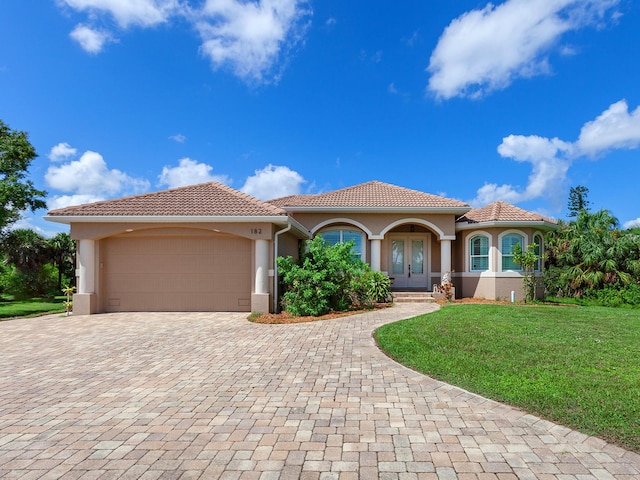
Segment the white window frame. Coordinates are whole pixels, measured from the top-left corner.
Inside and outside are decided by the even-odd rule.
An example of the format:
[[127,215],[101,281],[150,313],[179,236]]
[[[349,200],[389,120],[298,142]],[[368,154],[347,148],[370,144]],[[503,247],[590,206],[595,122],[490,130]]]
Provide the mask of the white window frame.
[[[519,230],[508,230],[501,233],[498,238],[498,243],[499,253],[498,257],[499,265],[498,271],[503,272],[522,272],[522,268],[505,270],[503,264],[503,259],[505,255],[503,251],[503,241],[504,237],[511,235],[518,235],[521,239],[521,247],[523,251],[527,248],[527,243],[528,239],[527,235],[523,232]],[[511,253],[509,256],[513,256]]]
[[[485,231],[471,231],[465,238],[465,271],[477,275],[485,275],[489,272],[493,272],[494,261],[493,248],[493,241],[494,237],[489,233]],[[471,240],[478,236],[482,236],[488,238],[488,270],[472,270],[471,257]]]
[[[484,272],[491,271],[491,237],[487,235],[483,234],[474,234],[468,237],[468,248],[469,256],[468,254],[469,269],[467,269],[471,272]],[[479,238],[486,239],[487,243],[487,250],[486,255],[475,255],[474,256],[473,241]],[[479,269],[473,268],[473,259],[476,257],[480,258],[484,258],[486,256],[487,260],[487,269]]]
[[[537,263],[535,269],[536,272],[541,272],[543,265],[542,261],[542,257],[544,253],[544,236],[539,232],[535,232],[532,238],[532,243],[538,244],[538,256]],[[540,243],[536,242],[536,237],[540,237]]]
[[[325,233],[330,232],[339,232],[339,243],[343,243],[344,236],[343,232],[347,232],[356,233],[361,236],[361,248],[360,257],[363,262],[366,262],[366,247],[367,237],[364,232],[360,230],[355,228],[343,227],[332,227],[330,228],[326,228],[319,231],[315,234],[321,236]],[[354,256],[356,256],[358,252],[353,252]]]

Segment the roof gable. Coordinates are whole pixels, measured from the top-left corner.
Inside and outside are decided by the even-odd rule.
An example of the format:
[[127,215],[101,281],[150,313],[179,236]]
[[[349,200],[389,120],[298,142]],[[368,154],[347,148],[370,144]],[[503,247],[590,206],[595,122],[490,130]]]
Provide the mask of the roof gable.
[[502,201],[496,201],[481,208],[473,209],[457,219],[457,223],[461,223],[465,222],[469,223],[512,222],[535,222],[556,224],[556,221],[533,212],[528,211]]
[[304,195],[293,195],[272,200],[268,202],[279,207],[292,209],[301,208],[390,208],[443,208],[468,209],[469,205],[463,202],[402,187],[378,181],[372,181],[322,194]]
[[286,212],[274,205],[259,200],[251,196],[216,182],[209,182],[200,184],[92,203],[67,207],[50,211],[48,215],[53,217],[62,216],[189,216],[287,216]]

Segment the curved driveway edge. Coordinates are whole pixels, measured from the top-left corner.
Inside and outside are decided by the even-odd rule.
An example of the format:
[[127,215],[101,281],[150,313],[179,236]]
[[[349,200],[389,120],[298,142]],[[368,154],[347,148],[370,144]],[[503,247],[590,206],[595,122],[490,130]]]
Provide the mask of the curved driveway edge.
[[371,333],[382,324],[438,309],[436,304],[401,304],[392,308],[333,320],[293,325],[260,325],[247,322],[245,313],[134,313],[71,317],[58,316],[0,322],[0,477],[28,479],[116,479],[370,479],[507,480],[516,479],[599,480],[640,478],[640,456],[593,438],[403,368],[377,349]]

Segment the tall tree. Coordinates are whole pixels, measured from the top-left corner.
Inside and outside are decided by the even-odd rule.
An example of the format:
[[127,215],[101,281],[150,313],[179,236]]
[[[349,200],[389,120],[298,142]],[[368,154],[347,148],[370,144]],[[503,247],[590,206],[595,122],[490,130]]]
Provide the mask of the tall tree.
[[548,290],[553,294],[558,293],[562,296],[582,296],[589,290],[601,289],[608,285],[621,287],[640,281],[640,237],[618,229],[618,220],[606,209],[593,213],[584,210],[578,214],[575,221],[560,224],[560,228],[547,236],[546,243],[550,264],[545,280]]
[[3,235],[0,245],[4,254],[4,262],[8,266],[3,275],[2,282],[6,292],[12,295],[17,299],[23,299],[51,294],[56,286],[54,274],[54,269],[50,264],[50,259],[47,242],[40,234],[28,229],[14,229]]
[[63,286],[62,283],[63,277],[67,277],[72,285],[76,282],[74,273],[75,267],[75,258],[76,250],[75,243],[68,233],[59,233],[47,241],[48,253],[51,263],[57,268],[58,278],[58,290],[62,290]]
[[21,212],[28,209],[33,211],[47,207],[44,199],[46,192],[36,189],[32,181],[26,179],[27,171],[31,163],[37,156],[35,149],[29,142],[27,133],[12,130],[0,119],[0,230],[4,230],[8,226],[12,224],[20,218]]
[[35,231],[28,229],[16,229],[10,231],[3,236],[1,245],[3,250],[6,263],[14,266],[21,272],[28,274],[34,274],[41,269],[44,264],[48,263],[49,257],[47,250],[47,241]]
[[588,193],[589,191],[587,187],[583,186],[577,186],[570,189],[568,204],[569,217],[577,217],[581,211],[589,211],[589,205],[590,203],[587,199]]

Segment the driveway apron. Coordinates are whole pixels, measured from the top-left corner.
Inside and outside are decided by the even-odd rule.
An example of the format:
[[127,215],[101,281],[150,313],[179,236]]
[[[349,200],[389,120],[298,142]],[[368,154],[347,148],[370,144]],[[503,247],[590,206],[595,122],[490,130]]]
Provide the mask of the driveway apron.
[[292,325],[261,325],[248,322],[244,313],[129,313],[74,317],[55,316],[0,322],[0,477],[27,479],[330,479],[531,480],[630,480],[640,478],[640,456],[594,438],[432,379],[396,364],[377,349],[371,333],[382,324],[436,310],[437,304],[401,304],[392,308],[331,320]]

